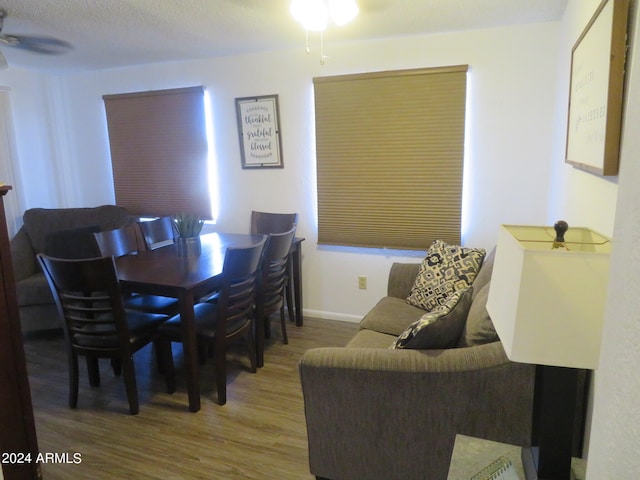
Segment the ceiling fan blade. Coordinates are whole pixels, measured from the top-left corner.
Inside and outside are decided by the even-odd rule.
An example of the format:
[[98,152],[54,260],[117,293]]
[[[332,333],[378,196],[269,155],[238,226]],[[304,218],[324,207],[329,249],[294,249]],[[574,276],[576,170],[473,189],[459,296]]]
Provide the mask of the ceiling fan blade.
[[67,42],[52,37],[38,36],[32,36],[10,35],[17,40],[17,44],[13,44],[14,47],[38,53],[47,54],[62,54],[72,49],[72,45]]
[[2,44],[8,46],[15,46],[19,43],[18,39],[12,36],[0,33],[0,44]]
[[0,69],[6,69],[8,66],[6,59],[2,53],[1,51],[0,54]]

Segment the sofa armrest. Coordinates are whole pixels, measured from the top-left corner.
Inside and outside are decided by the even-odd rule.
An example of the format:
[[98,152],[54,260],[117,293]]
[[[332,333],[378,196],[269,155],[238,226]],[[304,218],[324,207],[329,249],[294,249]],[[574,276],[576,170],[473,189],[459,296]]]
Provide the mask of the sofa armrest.
[[353,348],[320,348],[306,352],[299,363],[309,443],[310,470],[314,475],[330,479],[367,478],[438,480],[446,478],[456,433],[527,446],[530,439],[535,366],[513,363],[508,360],[500,342],[473,347],[432,351]]
[[416,263],[396,263],[398,262],[392,264],[389,274],[387,293],[390,296],[401,298],[407,298],[411,292],[414,283],[419,270],[420,264]]
[[30,239],[25,230],[22,227],[10,241],[10,249],[14,271],[15,281],[17,282],[29,277],[37,272],[35,254]]

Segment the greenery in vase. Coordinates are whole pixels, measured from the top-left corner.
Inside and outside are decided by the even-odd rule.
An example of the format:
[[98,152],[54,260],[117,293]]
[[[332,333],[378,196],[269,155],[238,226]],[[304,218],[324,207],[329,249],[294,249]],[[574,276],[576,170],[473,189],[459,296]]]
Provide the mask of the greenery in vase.
[[173,218],[173,223],[179,237],[186,238],[195,237],[199,235],[204,225],[204,220],[196,215],[185,213],[178,213]]

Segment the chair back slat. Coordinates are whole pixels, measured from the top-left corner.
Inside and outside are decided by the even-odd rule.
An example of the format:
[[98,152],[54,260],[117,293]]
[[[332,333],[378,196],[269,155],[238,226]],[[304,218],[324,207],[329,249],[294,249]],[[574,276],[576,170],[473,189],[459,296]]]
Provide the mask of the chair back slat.
[[239,282],[231,284],[228,297],[226,320],[227,324],[232,324],[240,320],[250,318],[252,313],[255,295],[255,286],[256,274],[255,272]]
[[128,226],[116,229],[94,233],[95,238],[102,256],[112,256],[117,257],[138,253],[138,243],[134,224]]
[[113,257],[107,257],[79,260],[71,260],[57,259],[40,254],[38,258],[49,284],[55,300],[59,315],[62,320],[66,336],[71,345],[79,349],[119,349],[123,345],[128,344],[129,333]]
[[277,233],[268,235],[261,266],[261,275],[259,283],[263,300],[268,302],[266,298],[277,296],[281,296],[284,289],[288,266],[288,257],[295,233],[295,227],[284,233]]
[[266,241],[264,237],[261,242],[252,247],[244,248],[230,248],[226,250],[223,268],[223,284],[219,301],[220,309],[220,317],[225,320],[219,323],[220,330],[226,331],[226,325],[233,325],[244,320],[251,321],[256,290],[256,279]]
[[251,214],[251,234],[261,234],[282,233],[288,231],[297,226],[298,217],[298,213],[275,213],[252,211]]
[[169,318],[165,315],[125,310],[123,298],[117,275],[114,256],[107,256],[78,260],[55,258],[40,253],[37,257],[50,287],[63,328],[69,365],[70,380],[69,385],[69,407],[77,407],[79,378],[78,356],[86,356],[90,386],[100,386],[100,371],[98,359],[109,358],[115,374],[123,377],[131,414],[138,414],[139,405],[133,354],[155,339],[158,326]]
[[258,363],[262,364],[264,338],[270,333],[269,316],[273,313],[280,311],[283,342],[288,344],[284,315],[285,295],[290,306],[291,302],[289,294],[290,285],[288,281],[289,267],[289,258],[296,228],[294,226],[286,232],[269,234],[259,273],[255,305],[255,312],[257,324],[258,346]]
[[266,237],[263,237],[261,241],[254,246],[245,248],[239,247],[230,247],[226,250],[223,268],[223,275],[230,284],[240,284],[248,277],[256,272],[259,266],[266,241]]
[[149,221],[142,221],[138,223],[147,249],[152,250],[174,243],[175,234],[173,224],[170,216],[165,216]]

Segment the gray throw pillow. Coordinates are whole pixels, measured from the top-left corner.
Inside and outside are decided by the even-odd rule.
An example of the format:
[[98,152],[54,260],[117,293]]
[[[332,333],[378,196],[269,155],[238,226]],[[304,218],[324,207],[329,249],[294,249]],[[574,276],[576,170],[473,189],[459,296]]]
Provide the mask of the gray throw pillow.
[[479,248],[470,248],[454,245],[450,245],[440,240],[436,240],[429,249],[426,256],[421,265],[410,294],[406,301],[410,304],[431,311],[435,308],[446,303],[450,295],[456,291],[471,286],[481,266],[486,252]]
[[476,292],[474,290],[473,300],[467,315],[467,320],[458,343],[458,347],[467,347],[494,342],[500,340],[487,310],[486,305],[490,288],[490,281]]
[[410,325],[395,341],[391,348],[398,349],[441,349],[455,346],[465,325],[467,313],[471,304],[472,286],[452,293],[445,304],[425,314],[418,320]]

